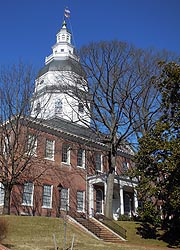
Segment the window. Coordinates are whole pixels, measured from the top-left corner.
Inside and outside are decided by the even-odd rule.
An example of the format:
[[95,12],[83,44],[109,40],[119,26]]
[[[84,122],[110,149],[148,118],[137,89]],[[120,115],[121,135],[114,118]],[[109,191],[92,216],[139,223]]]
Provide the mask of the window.
[[96,212],[98,213],[102,213],[102,206],[103,202],[102,204],[103,198],[103,193],[101,189],[97,189],[96,192]]
[[79,150],[78,148],[77,157],[77,166],[80,167],[85,168],[85,150],[84,150],[80,148]]
[[36,155],[37,145],[37,140],[36,135],[32,134],[30,134],[28,135],[27,148],[27,153],[30,155]]
[[23,205],[32,206],[33,204],[33,183],[29,182],[28,182],[24,184],[23,199],[22,203]]
[[84,106],[82,102],[79,102],[78,107],[78,111],[79,113],[83,113],[84,111]]
[[84,211],[84,192],[82,191],[77,191],[77,198],[76,196],[77,202],[77,211],[82,212]]
[[127,162],[123,162],[123,170],[125,173],[128,169],[128,163]]
[[44,185],[43,188],[43,199],[42,206],[46,208],[51,208],[52,206],[52,186],[50,185]]
[[52,140],[46,140],[46,145],[45,154],[45,158],[52,160],[54,160],[54,141]]
[[39,102],[38,102],[35,109],[36,113],[40,113],[41,110],[41,106]]
[[55,102],[55,114],[62,114],[62,101],[59,99],[58,98]]
[[101,172],[102,170],[101,158],[101,154],[97,153],[96,153],[95,157],[95,161],[96,171]]
[[40,85],[44,83],[44,80],[41,80],[38,84]]
[[0,205],[4,205],[4,187],[2,183],[0,183]]
[[62,162],[69,164],[70,164],[70,149],[69,145],[65,144],[63,144],[62,149]]
[[10,148],[10,137],[9,136],[5,136],[4,139],[3,144],[4,142],[3,149],[3,153],[6,159],[7,156],[8,157],[9,152]]
[[60,205],[61,209],[66,210],[68,210],[69,202],[69,190],[64,188],[62,188],[61,191],[61,198],[60,203],[61,201]]

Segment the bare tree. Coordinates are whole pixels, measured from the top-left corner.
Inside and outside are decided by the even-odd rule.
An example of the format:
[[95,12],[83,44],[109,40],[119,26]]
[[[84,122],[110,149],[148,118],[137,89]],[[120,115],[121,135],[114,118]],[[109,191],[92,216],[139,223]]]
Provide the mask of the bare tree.
[[[138,80],[135,89],[129,94],[129,98],[133,100],[133,111],[135,115],[132,120],[133,135],[130,140],[137,143],[134,146],[136,151],[138,148],[138,139],[144,135],[152,129],[159,118],[161,114],[161,109],[160,105],[161,101],[161,95],[157,86],[158,78],[159,80],[161,70],[160,66],[160,62],[165,62],[173,60],[178,60],[178,57],[174,54],[167,51],[156,51],[152,49],[144,50],[138,50],[136,54],[136,63],[134,66],[136,69],[136,74],[139,79]],[[127,106],[125,110],[128,117],[129,110]]]
[[19,64],[8,67],[2,67],[0,71],[0,114],[1,118],[0,125],[0,181],[3,185],[4,191],[4,205],[3,214],[10,214],[10,207],[11,193],[14,185],[21,183],[25,177],[27,170],[32,166],[32,158],[36,152],[37,133],[33,133],[32,125],[37,116],[32,119],[28,118],[33,107],[31,102],[34,86],[34,75],[32,66],[28,66],[20,62]]
[[[63,90],[84,105],[84,116],[77,114],[80,121],[95,132],[100,141],[106,145],[109,165],[107,184],[107,190],[105,208],[105,215],[110,218],[112,217],[112,206],[114,179],[115,173],[116,159],[119,148],[125,148],[132,152],[130,145],[133,146],[137,143],[137,138],[150,129],[158,117],[159,107],[159,94],[155,84],[159,73],[158,62],[167,59],[169,55],[167,52],[157,53],[152,50],[147,51],[137,49],[133,46],[123,42],[114,41],[110,42],[106,42],[92,43],[87,46],[82,47],[80,51],[80,59],[86,73],[87,80],[80,77],[76,79],[75,84],[68,85],[69,80],[65,81],[63,86]],[[77,108],[73,105],[73,109],[77,112]],[[90,125],[88,120],[91,120]]]

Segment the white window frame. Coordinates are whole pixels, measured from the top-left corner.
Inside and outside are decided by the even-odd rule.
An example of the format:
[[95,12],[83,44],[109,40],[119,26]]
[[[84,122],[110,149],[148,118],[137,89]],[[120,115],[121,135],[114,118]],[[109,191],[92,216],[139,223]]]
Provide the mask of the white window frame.
[[84,104],[81,102],[79,102],[78,105],[78,113],[83,114],[84,112]]
[[[95,171],[98,173],[98,172],[102,173],[103,171],[103,161],[102,154],[100,153],[96,153],[95,156]],[[100,156],[100,164],[100,169],[97,169],[97,163],[98,161],[99,162],[98,160],[97,162],[97,158],[96,157],[99,156]]]
[[[53,189],[53,185],[44,184],[43,187],[42,203],[42,208],[52,208],[52,199]],[[44,188],[48,186],[49,188],[50,186],[50,196],[46,195],[44,195]],[[50,198],[49,206],[43,204],[44,200],[44,197],[46,197]]]
[[30,133],[28,134],[27,145],[27,153],[30,155],[37,156],[37,135],[32,133]]
[[[69,144],[63,143],[62,146],[62,163],[64,163],[68,165],[70,165],[70,150],[71,152]],[[67,150],[66,154],[67,158],[66,156],[67,160],[65,161],[63,161],[64,148],[66,145]]]
[[[103,193],[102,189],[99,189],[99,187],[96,191],[96,213],[101,214],[103,213]],[[97,199],[97,194],[99,192],[100,192],[100,196],[98,198],[100,198],[100,200]],[[99,204],[100,206],[99,207],[101,211],[97,211],[97,208]]]
[[61,99],[59,98],[55,100],[54,109],[55,115],[61,115],[63,111],[63,103]]
[[3,206],[4,204],[4,187],[2,183],[0,181],[0,206]]
[[128,171],[129,167],[129,163],[127,161],[123,161],[122,165],[123,167],[123,172],[126,173]]
[[[78,190],[76,194],[76,198],[77,212],[84,212],[85,210],[85,192],[80,190]],[[82,204],[82,209],[78,209],[78,192],[81,193],[82,193],[82,200],[80,201]]]
[[9,146],[10,143],[10,137],[6,136],[4,136],[3,147],[3,153],[6,159],[9,153],[10,144]]
[[[34,188],[34,184],[31,182],[27,182],[25,183],[24,184],[23,195],[22,200],[23,198],[22,203],[22,205],[27,206],[33,206],[33,200]],[[29,204],[28,202],[24,200],[24,194],[26,193],[31,194],[31,201]],[[30,185],[28,184],[32,184],[32,192],[31,193],[26,191],[25,193],[25,191],[26,185]]]
[[[69,209],[69,188],[63,188],[61,189],[60,198],[60,202],[61,200],[60,205],[60,209],[66,211],[70,210]],[[66,206],[67,207],[62,207],[62,192],[63,190],[67,190],[67,198],[66,203],[67,201]]]
[[[86,153],[84,149],[80,148],[79,148],[77,152],[77,166],[80,168],[85,168],[85,164],[86,160],[85,161],[86,157]],[[82,151],[82,160],[81,158],[82,164],[80,164],[82,165],[78,164],[78,154],[81,149]]]
[[[55,141],[54,140],[46,139],[45,152],[45,159],[46,159],[54,161],[54,157],[55,145]],[[47,144],[48,142],[52,142],[52,149],[48,149],[47,147],[48,145]],[[52,151],[52,157],[50,157],[46,154],[48,154],[47,150],[51,151],[50,150]]]

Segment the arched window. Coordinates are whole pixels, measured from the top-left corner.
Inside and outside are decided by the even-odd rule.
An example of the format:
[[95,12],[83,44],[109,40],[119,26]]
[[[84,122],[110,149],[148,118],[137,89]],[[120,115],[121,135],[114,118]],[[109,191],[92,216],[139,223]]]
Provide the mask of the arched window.
[[62,113],[62,109],[63,105],[62,104],[62,100],[58,99],[56,100],[55,101],[55,114],[61,114]]

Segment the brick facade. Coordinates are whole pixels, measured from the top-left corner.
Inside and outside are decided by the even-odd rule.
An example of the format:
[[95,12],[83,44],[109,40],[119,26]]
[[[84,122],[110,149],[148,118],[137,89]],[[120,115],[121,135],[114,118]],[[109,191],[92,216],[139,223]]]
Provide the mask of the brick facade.
[[[32,157],[31,164],[21,176],[18,184],[13,187],[11,199],[11,213],[18,215],[58,216],[62,216],[66,211],[61,208],[61,189],[68,189],[69,201],[67,207],[67,212],[71,214],[77,213],[77,192],[83,195],[83,211],[80,212],[90,214],[90,203],[89,198],[90,194],[88,188],[90,178],[101,178],[103,179],[107,172],[108,168],[105,146],[90,139],[79,137],[74,134],[67,133],[67,131],[58,131],[53,128],[48,127],[48,129],[42,125],[38,128],[37,147],[35,156]],[[129,165],[131,155],[122,151],[117,158],[116,176],[123,176],[123,162],[128,162]],[[32,203],[31,205],[23,205],[23,201],[24,183],[31,182],[33,186]],[[52,186],[51,202],[51,206],[47,208],[43,207],[43,189],[44,185]],[[94,185],[93,195],[94,199],[93,209],[95,213],[97,208],[96,201],[97,190],[102,190],[102,206],[104,206],[105,189],[101,182],[97,181]],[[54,148],[54,156],[51,160],[46,158],[46,140],[53,141]],[[63,145],[68,145],[70,149],[70,162],[66,163],[62,162],[62,151]],[[77,157],[79,148],[82,148],[85,152],[85,163],[83,167],[77,166]],[[102,168],[100,172],[96,170],[96,154],[100,154],[102,161]],[[36,134],[36,129],[32,129],[31,133]]]

